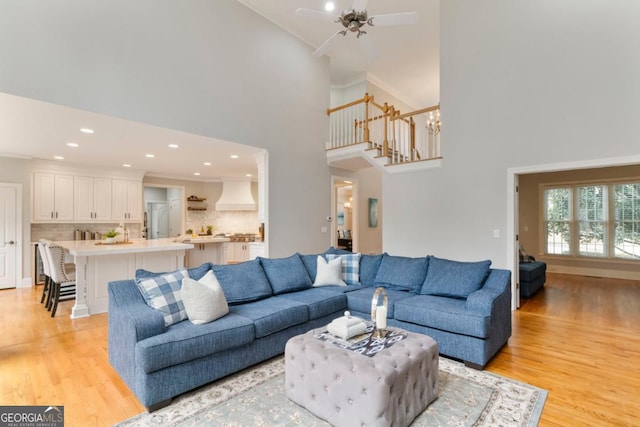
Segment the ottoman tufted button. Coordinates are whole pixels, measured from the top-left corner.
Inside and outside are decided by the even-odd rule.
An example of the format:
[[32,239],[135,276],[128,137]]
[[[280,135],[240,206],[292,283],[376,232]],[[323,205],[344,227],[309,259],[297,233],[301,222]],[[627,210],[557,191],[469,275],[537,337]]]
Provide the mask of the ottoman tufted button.
[[353,404],[353,400],[349,398],[348,401],[349,404]]
[[324,387],[324,389],[327,393],[329,389],[329,388],[326,384]]

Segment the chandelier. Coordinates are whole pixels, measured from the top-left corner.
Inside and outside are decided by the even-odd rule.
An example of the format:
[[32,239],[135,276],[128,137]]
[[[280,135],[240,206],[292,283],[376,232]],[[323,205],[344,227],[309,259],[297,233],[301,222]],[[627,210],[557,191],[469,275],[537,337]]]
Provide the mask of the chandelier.
[[430,112],[427,121],[426,127],[429,133],[435,135],[440,133],[441,126],[440,115],[440,111],[441,110],[437,109],[435,116],[433,111]]

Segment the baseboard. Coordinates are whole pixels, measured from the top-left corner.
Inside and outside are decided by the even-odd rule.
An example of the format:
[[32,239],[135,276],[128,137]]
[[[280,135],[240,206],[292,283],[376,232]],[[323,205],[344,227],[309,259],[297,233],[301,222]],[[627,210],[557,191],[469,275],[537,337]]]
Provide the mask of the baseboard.
[[579,267],[557,266],[547,264],[547,272],[556,273],[598,277],[620,279],[637,280],[638,273],[633,271],[618,270],[600,269]]
[[24,277],[26,278],[22,278],[22,279],[17,285],[18,288],[23,288],[32,287],[33,285],[31,277]]

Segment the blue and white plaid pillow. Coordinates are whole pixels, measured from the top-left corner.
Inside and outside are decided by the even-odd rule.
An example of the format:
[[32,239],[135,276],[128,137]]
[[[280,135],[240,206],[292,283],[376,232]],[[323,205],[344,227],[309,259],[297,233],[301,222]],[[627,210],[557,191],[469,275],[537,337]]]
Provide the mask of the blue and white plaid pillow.
[[188,273],[186,269],[179,269],[179,270],[153,277],[136,279],[136,283],[145,301],[149,306],[162,312],[164,317],[165,327],[183,320],[187,319],[187,314],[181,298],[181,292],[182,280],[189,277]]
[[360,285],[359,268],[361,253],[354,253],[352,254],[342,254],[338,255],[334,254],[325,254],[327,261],[330,261],[337,258],[341,258],[342,262],[342,276],[344,281],[349,285]]

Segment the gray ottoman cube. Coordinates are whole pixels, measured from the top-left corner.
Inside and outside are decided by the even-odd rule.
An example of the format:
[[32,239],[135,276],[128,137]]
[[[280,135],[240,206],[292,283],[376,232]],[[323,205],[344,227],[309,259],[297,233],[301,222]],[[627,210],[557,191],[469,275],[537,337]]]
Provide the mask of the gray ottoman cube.
[[313,337],[318,330],[291,338],[285,346],[285,385],[287,397],[310,412],[336,426],[408,426],[438,395],[438,348],[436,342],[428,336],[402,331],[408,337],[370,357],[365,356]]

